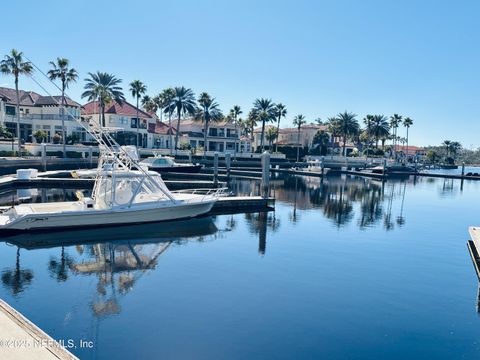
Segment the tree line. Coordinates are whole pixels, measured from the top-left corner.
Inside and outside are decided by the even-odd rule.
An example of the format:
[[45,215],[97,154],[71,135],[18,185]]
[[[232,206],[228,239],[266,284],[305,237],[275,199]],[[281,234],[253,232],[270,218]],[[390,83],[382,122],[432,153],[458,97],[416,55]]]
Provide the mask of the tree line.
[[[168,118],[170,137],[175,133],[174,149],[178,149],[180,132],[173,129],[179,129],[181,119],[188,117],[204,123],[204,147],[206,147],[208,130],[211,122],[227,121],[233,123],[236,131],[240,129],[240,135],[253,139],[254,128],[261,124],[260,151],[265,151],[265,140],[269,142],[269,149],[272,150],[272,144],[278,137],[281,121],[288,115],[285,104],[273,102],[270,98],[256,98],[245,118],[241,118],[243,112],[240,106],[236,105],[231,108],[228,114],[224,115],[216,99],[206,92],[201,92],[197,98],[192,89],[183,86],[169,87],[154,96],[147,94],[147,87],[141,80],[133,80],[129,85],[129,91],[136,101],[137,115],[136,123],[137,135],[137,147],[139,140],[139,107],[150,113],[159,113],[161,122],[164,117]],[[394,148],[399,143],[408,144],[409,130],[413,123],[413,119],[395,114],[388,118],[383,115],[367,115],[363,120],[365,127],[361,128],[356,114],[346,111],[328,119],[324,124],[319,118],[316,123],[327,125],[329,132],[334,136],[343,138],[343,154],[346,155],[346,145],[349,140],[362,145],[368,149],[374,148],[378,150],[380,141],[384,150],[386,140],[392,140]],[[107,72],[88,72],[88,77],[84,79],[84,91],[81,96],[89,101],[96,101],[99,105],[101,126],[105,127],[105,108],[112,100],[122,105],[125,101],[125,95],[121,85],[123,80]],[[19,80],[20,76],[31,76],[35,70],[33,64],[25,59],[22,52],[12,49],[0,63],[0,72],[14,77],[17,100],[17,131],[20,151]],[[65,92],[71,83],[77,82],[79,75],[66,58],[58,58],[49,63],[51,67],[47,74],[52,81],[58,81],[61,92],[61,107],[67,106]],[[298,131],[297,160],[299,155],[301,129],[307,122],[304,115],[300,114],[294,117],[293,122]],[[64,155],[66,140],[64,119],[62,116],[62,141]],[[399,137],[397,131],[400,126],[406,127],[406,138]],[[267,123],[272,123],[276,126],[265,128]],[[176,119],[176,127],[172,127],[172,119]],[[277,152],[278,141],[274,148]],[[170,148],[174,144],[170,139]]]

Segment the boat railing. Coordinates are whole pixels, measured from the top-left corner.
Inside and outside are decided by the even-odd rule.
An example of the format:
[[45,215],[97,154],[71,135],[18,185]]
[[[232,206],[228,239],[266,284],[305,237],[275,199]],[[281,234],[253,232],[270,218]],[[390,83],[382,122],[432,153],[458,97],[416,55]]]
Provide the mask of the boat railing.
[[230,194],[227,187],[223,187],[221,188],[206,188],[188,189],[184,189],[180,190],[172,191],[173,194],[177,193],[191,194],[208,196],[217,197],[215,198],[229,196]]

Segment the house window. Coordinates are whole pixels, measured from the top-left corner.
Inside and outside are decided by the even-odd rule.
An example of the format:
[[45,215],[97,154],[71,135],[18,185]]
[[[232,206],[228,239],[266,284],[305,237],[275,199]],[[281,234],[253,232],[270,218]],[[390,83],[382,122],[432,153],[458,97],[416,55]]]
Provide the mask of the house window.
[[217,136],[217,130],[219,129],[215,128],[210,128],[209,131],[209,135],[212,136]]
[[136,118],[131,118],[131,128],[137,128],[138,119]]
[[6,115],[10,115],[14,116],[16,114],[15,107],[13,106],[6,105],[5,110]]

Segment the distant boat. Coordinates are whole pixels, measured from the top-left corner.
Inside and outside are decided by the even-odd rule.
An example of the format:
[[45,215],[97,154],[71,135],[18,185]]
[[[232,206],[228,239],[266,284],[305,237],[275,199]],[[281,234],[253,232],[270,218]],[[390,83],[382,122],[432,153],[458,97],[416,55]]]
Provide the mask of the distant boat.
[[458,165],[450,164],[440,164],[442,165],[437,165],[442,169],[458,169],[459,166]]
[[[415,173],[416,169],[412,166],[400,163],[393,163],[395,164],[390,164],[385,167],[385,172],[388,174],[398,174],[411,173]],[[370,169],[372,173],[379,174],[383,174],[384,170],[384,166],[377,166]]]
[[197,173],[201,170],[203,166],[199,164],[194,164],[190,163],[186,164],[180,163],[176,163],[172,158],[164,156],[154,156],[146,159],[140,162],[140,166],[145,166],[148,170],[153,171],[160,172],[158,173],[167,172],[190,173]]

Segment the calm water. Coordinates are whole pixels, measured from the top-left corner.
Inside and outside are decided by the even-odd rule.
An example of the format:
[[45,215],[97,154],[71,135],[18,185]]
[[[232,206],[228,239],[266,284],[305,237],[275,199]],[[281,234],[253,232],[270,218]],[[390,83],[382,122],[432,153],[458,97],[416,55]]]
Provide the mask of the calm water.
[[[83,359],[387,359],[477,359],[480,355],[480,318],[478,312],[478,283],[466,246],[468,225],[480,225],[480,182],[465,182],[462,189],[459,181],[421,178],[417,180],[380,182],[356,178],[328,178],[322,182],[313,178],[290,177],[273,181],[277,203],[275,212],[228,215],[175,223],[58,233],[49,236],[35,235],[18,236],[0,244],[1,296],[54,338],[94,341],[94,349],[71,349]],[[0,201],[7,204],[18,201],[54,201],[75,197],[72,190],[39,189],[31,192],[2,194]],[[235,191],[246,194],[257,192],[257,183],[239,182],[231,185]]]

